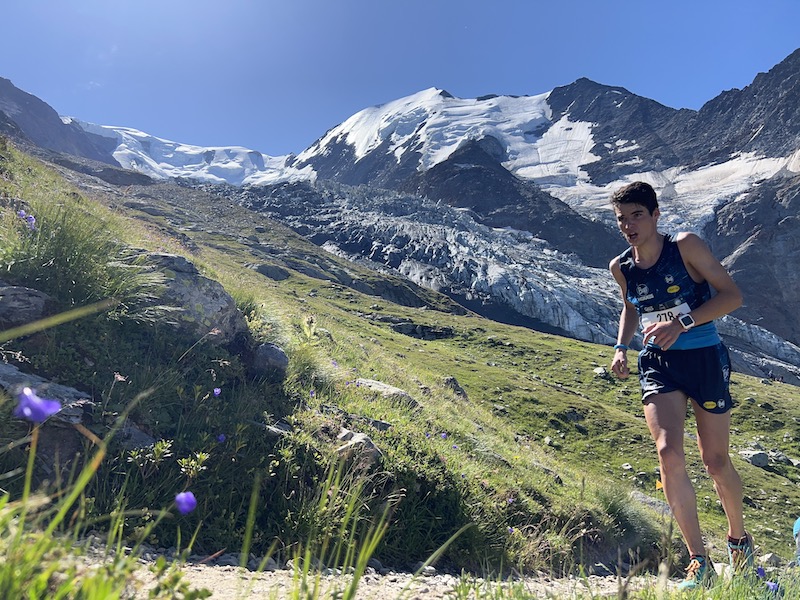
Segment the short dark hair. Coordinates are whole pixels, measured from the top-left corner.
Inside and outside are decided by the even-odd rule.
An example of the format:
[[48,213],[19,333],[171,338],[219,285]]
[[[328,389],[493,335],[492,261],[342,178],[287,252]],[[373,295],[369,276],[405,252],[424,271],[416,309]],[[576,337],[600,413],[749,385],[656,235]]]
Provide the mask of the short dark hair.
[[625,204],[639,204],[645,207],[651,215],[658,207],[658,203],[656,193],[652,186],[645,182],[637,181],[618,189],[612,196],[611,201],[612,206],[617,206]]

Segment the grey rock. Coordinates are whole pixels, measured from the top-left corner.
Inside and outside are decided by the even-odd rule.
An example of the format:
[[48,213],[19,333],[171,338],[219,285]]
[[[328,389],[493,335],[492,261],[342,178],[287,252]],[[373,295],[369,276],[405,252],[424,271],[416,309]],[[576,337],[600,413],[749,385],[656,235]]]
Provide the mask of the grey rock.
[[397,403],[405,405],[413,409],[420,407],[419,402],[410,395],[407,391],[376,380],[361,378],[356,379],[356,385],[373,391],[385,398]]
[[174,324],[179,330],[193,337],[205,339],[216,345],[224,345],[232,342],[240,336],[245,336],[249,334],[247,323],[236,305],[235,301],[225,290],[221,284],[201,275],[195,265],[182,256],[164,253],[147,253],[147,261],[155,268],[163,272],[166,278],[166,285],[159,302],[179,309],[180,313]]
[[251,369],[254,375],[259,376],[271,375],[276,373],[281,374],[286,372],[289,364],[289,358],[285,351],[277,345],[270,343],[264,343],[257,346],[253,354]]
[[260,264],[256,265],[248,265],[248,267],[253,269],[262,275],[276,281],[282,281],[288,278],[290,274],[289,271],[279,266],[267,264]]
[[762,468],[769,466],[769,456],[766,452],[758,450],[743,450],[738,452],[742,458],[754,466]]
[[334,451],[341,456],[345,456],[358,459],[362,465],[369,468],[379,464],[383,457],[383,453],[375,444],[370,437],[363,433],[350,431],[343,428],[337,439],[347,442],[340,446]]
[[48,308],[53,302],[51,297],[43,292],[23,286],[14,286],[0,285],[0,330],[8,329],[39,320],[48,314]]

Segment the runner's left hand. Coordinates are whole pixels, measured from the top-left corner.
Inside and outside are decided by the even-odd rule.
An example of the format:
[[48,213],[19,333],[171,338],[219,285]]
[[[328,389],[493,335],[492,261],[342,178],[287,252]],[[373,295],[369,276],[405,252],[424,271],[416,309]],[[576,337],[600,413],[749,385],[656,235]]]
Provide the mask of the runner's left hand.
[[647,342],[651,342],[659,347],[663,350],[668,350],[677,340],[680,335],[684,330],[683,326],[676,320],[651,324],[643,330],[643,342],[646,346]]

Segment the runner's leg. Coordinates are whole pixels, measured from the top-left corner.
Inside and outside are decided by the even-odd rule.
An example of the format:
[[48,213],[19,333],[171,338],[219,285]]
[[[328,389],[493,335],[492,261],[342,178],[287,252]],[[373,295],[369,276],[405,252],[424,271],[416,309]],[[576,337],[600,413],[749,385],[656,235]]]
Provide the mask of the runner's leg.
[[697,511],[695,492],[686,470],[686,463],[684,449],[684,431],[687,397],[683,392],[674,391],[666,393],[652,395],[645,400],[644,409],[645,418],[655,443],[658,454],[663,487],[669,506],[687,545],[690,554],[705,555],[705,548],[701,533]]
[[701,409],[693,404],[697,426],[697,441],[701,457],[706,469],[713,481],[716,492],[721,502],[727,518],[729,526],[728,535],[734,538],[740,538],[745,535],[742,500],[743,496],[742,482],[729,456],[729,436],[731,413],[714,414]]

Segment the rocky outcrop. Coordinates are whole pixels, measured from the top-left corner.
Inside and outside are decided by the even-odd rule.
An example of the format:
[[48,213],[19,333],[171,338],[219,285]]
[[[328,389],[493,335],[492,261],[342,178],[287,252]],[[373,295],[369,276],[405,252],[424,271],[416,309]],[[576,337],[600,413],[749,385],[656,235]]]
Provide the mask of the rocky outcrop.
[[161,253],[147,253],[147,263],[165,275],[165,289],[156,302],[175,308],[179,311],[172,320],[178,331],[194,338],[208,337],[210,342],[220,345],[230,344],[239,338],[248,335],[247,323],[236,305],[235,301],[225,290],[221,284],[201,275],[195,265],[180,255]]
[[[284,377],[290,360],[281,348],[273,344],[254,345],[247,324],[233,299],[219,283],[201,275],[195,265],[182,256],[162,253],[149,253],[146,257],[150,268],[157,269],[165,275],[165,286],[157,301],[175,309],[171,323],[176,329],[176,334],[194,339],[206,339],[211,343],[225,346],[240,354],[250,375],[254,377]],[[38,396],[59,401],[63,407],[41,425],[48,431],[39,440],[36,475],[38,480],[50,479],[56,472],[67,472],[76,456],[83,454],[87,443],[92,443],[91,431],[95,404],[92,394],[52,382],[34,373],[26,373],[13,366],[0,361],[0,388],[13,398],[25,387],[33,388]],[[47,315],[50,298],[46,295],[29,287],[0,285],[0,330],[37,320]],[[123,448],[150,447],[156,440],[127,420],[116,435]]]
[[[0,361],[0,388],[13,399],[25,386],[34,389],[39,397],[60,401],[61,409],[50,417],[41,425],[43,433],[39,438],[34,475],[37,481],[53,480],[57,473],[65,473],[69,471],[76,458],[85,455],[86,444],[92,444],[93,440],[85,433],[92,429],[95,404],[90,393],[52,382],[35,374],[25,373],[13,366]],[[152,445],[156,440],[144,432],[132,422],[126,420],[117,436],[122,448],[129,449]]]

